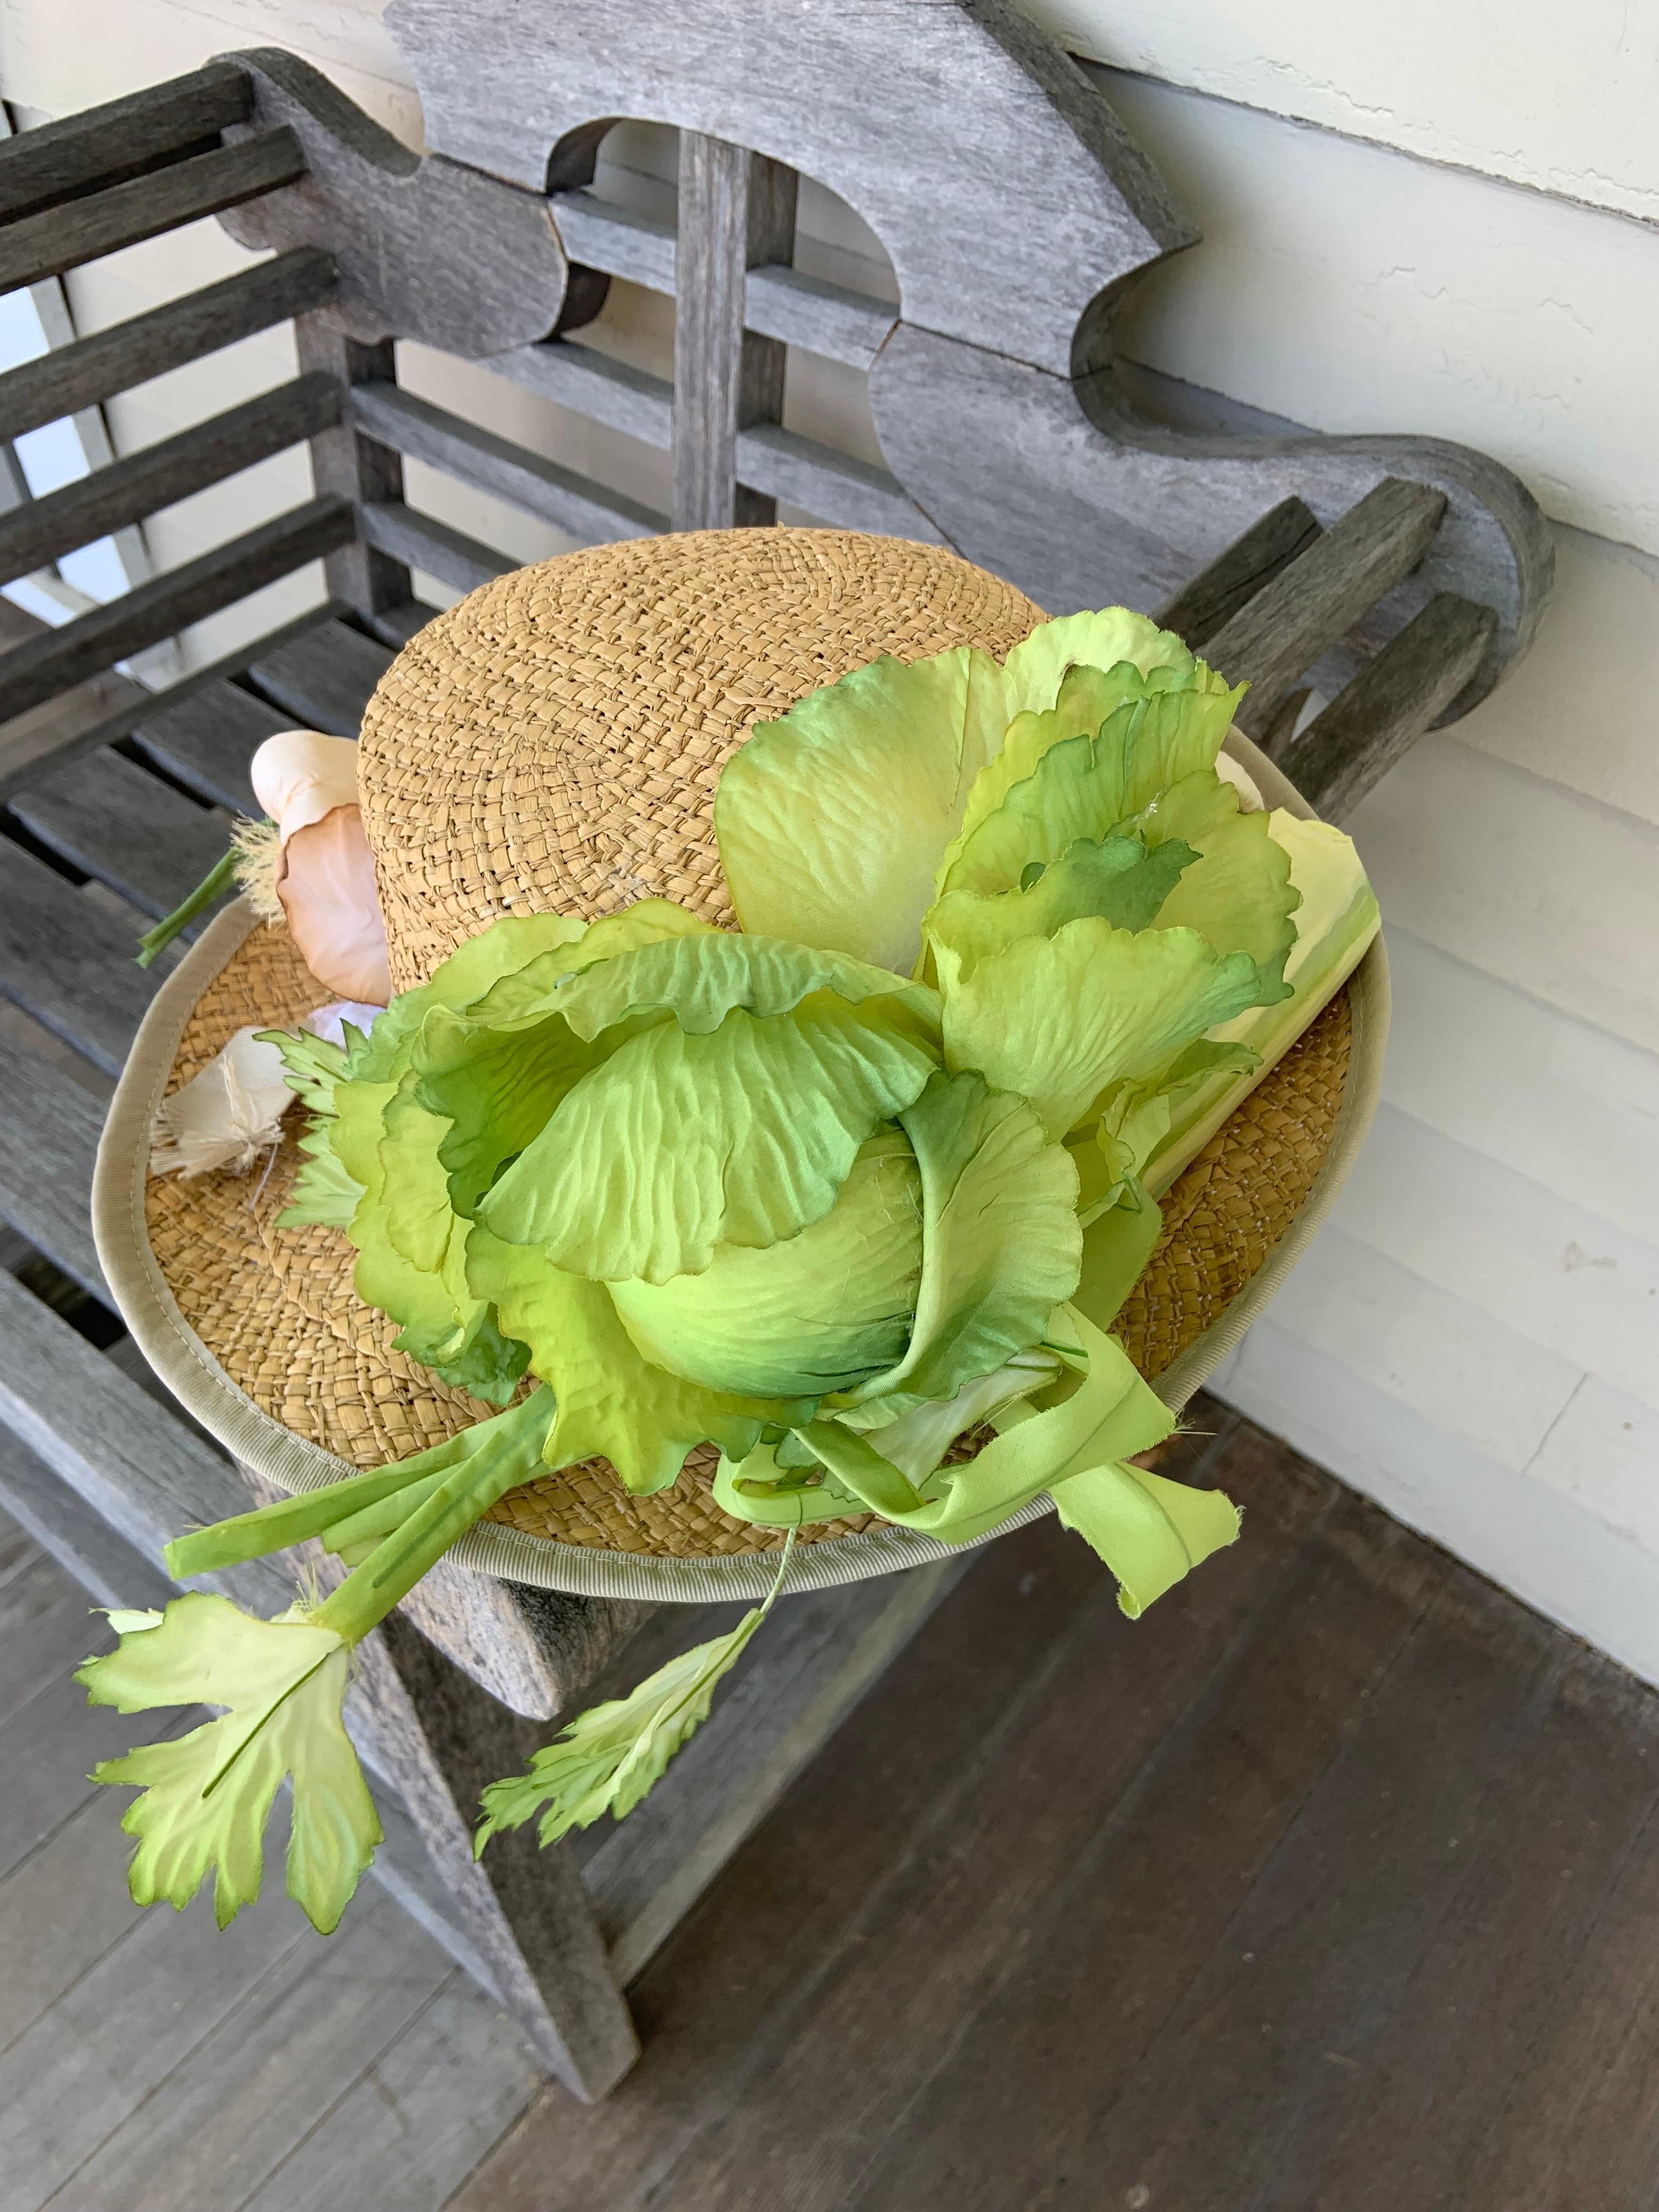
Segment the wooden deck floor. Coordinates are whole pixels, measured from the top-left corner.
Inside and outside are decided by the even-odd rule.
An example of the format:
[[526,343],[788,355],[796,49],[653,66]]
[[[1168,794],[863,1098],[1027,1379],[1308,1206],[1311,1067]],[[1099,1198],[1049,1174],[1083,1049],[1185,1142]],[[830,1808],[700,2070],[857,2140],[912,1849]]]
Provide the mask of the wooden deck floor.
[[218,1937],[202,1912],[137,1919],[123,1901],[114,1812],[77,1778],[125,1723],[87,1714],[60,1676],[86,1644],[84,1603],[15,1540],[0,1589],[4,1925],[11,1950],[0,2103],[4,2212],[286,2212],[343,2203],[369,2212],[1645,2212],[1659,2196],[1659,1699],[1244,1425],[1223,1422],[1203,1471],[1247,1504],[1245,1540],[1132,1626],[1082,1544],[1045,1522],[994,1545],[635,1984],[646,2057],[608,2104],[590,2111],[534,2085],[512,2031],[374,1892],[331,1948],[267,1907]]

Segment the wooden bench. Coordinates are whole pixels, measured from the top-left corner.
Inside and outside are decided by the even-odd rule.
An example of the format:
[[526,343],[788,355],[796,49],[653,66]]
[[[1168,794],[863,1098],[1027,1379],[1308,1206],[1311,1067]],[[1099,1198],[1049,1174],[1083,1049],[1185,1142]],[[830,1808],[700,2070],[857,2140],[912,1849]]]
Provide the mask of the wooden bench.
[[[1194,422],[1180,395],[1112,359],[1112,316],[1132,274],[1194,236],[1086,74],[997,0],[855,11],[819,0],[780,13],[753,0],[687,0],[671,40],[617,35],[626,0],[571,0],[545,14],[500,0],[398,0],[387,16],[420,84],[431,152],[411,155],[308,67],[280,52],[246,53],[0,146],[0,289],[33,283],[209,214],[271,258],[0,377],[0,435],[10,438],[290,319],[301,369],[295,380],[0,517],[0,584],[304,441],[314,497],[57,629],[0,613],[0,991],[22,1014],[0,1044],[1,1498],[102,1602],[158,1595],[165,1539],[246,1503],[234,1465],[149,1386],[111,1310],[86,1222],[101,1083],[117,1072],[159,976],[133,964],[135,931],[171,908],[222,851],[259,741],[295,724],[350,734],[397,646],[427,619],[410,569],[467,590],[514,563],[410,503],[403,461],[415,459],[586,541],[773,520],[780,500],[827,523],[947,541],[1058,611],[1118,601],[1151,608],[1251,691],[1246,725],[1322,811],[1338,817],[1425,731],[1466,712],[1527,645],[1550,583],[1547,532],[1524,488],[1486,458],[1433,440],[1238,434]],[[564,1598],[441,1570],[368,1645],[353,1709],[386,1820],[380,1875],[521,2021],[549,2066],[582,2097],[604,2094],[638,2049],[622,1989],[963,1570],[957,1563],[798,1599],[660,1788],[629,1820],[543,1854],[526,1832],[471,1858],[477,1788],[548,1737],[556,1717],[711,1632],[710,1611]],[[392,343],[406,337],[468,359],[672,457],[672,514],[660,514],[404,390]],[[328,603],[155,694],[116,665],[321,556]],[[793,267],[797,177],[808,174],[852,204],[891,255],[900,305],[829,284]],[[887,466],[872,466],[782,425],[789,348],[864,372]],[[593,190],[596,152],[613,118],[679,126],[678,221],[648,221]],[[673,297],[678,323],[672,385],[582,342],[614,276]],[[264,1612],[287,1601],[287,1577],[265,1564],[226,1576],[223,1587]]]

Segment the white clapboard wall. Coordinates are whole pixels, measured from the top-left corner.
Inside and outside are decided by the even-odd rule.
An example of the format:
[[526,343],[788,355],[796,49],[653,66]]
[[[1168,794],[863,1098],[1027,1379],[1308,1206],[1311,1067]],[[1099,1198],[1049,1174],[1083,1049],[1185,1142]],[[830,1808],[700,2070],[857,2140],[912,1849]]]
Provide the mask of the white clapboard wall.
[[[1388,917],[1398,997],[1394,1044],[1376,1139],[1313,1254],[1223,1376],[1223,1395],[1552,1614],[1659,1680],[1659,445],[1651,438],[1651,368],[1659,331],[1659,146],[1649,123],[1659,18],[1613,0],[1583,0],[1567,47],[1547,0],[1401,0],[1392,10],[1309,9],[1297,0],[1031,0],[1033,15],[1097,64],[1119,109],[1206,236],[1142,283],[1120,332],[1133,356],[1192,387],[1197,410],[1258,410],[1326,429],[1435,432],[1485,449],[1522,474],[1561,529],[1558,591],[1530,659],[1455,732],[1425,739],[1352,819]],[[249,44],[287,43],[412,143],[419,108],[376,7],[325,0],[8,0],[0,92],[24,112],[67,112]],[[473,369],[404,348],[399,373],[410,388],[661,507],[667,503],[667,457]],[[90,331],[241,265],[240,251],[210,222],[132,249],[68,280],[77,323]],[[127,450],[294,374],[287,336],[264,335],[112,402],[111,434]],[[306,461],[296,451],[177,507],[146,527],[164,568],[306,495]],[[791,427],[877,459],[860,377],[794,356],[786,403]],[[803,191],[801,264],[866,291],[892,290],[873,239],[838,203]],[[528,561],[563,549],[556,532],[410,465],[410,497],[443,519]],[[619,282],[589,340],[660,375],[672,348],[670,307]],[[604,189],[650,214],[671,191],[672,149],[647,130],[610,140]],[[204,659],[318,596],[320,579],[302,574],[185,640]]]

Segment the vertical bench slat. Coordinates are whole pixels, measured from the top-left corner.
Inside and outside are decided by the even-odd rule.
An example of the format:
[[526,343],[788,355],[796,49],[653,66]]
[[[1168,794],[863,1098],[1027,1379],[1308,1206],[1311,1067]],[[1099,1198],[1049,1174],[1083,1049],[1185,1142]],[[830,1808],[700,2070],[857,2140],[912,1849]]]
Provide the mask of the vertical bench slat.
[[785,349],[781,342],[744,330],[747,271],[754,264],[787,260],[793,252],[797,180],[793,171],[725,141],[688,131],[681,133],[676,283],[673,514],[676,529],[712,528],[775,520],[775,501],[740,486],[737,472],[737,432],[751,423],[778,421],[781,412]]
[[[403,465],[399,453],[346,421],[314,435],[310,447],[314,490],[348,501],[358,510],[373,502],[403,500]],[[349,337],[335,313],[324,309],[298,316],[295,326],[296,351],[301,372],[327,374],[343,390],[371,382],[395,380],[395,352],[391,342],[368,345]],[[413,587],[408,567],[356,534],[331,550],[324,563],[329,592],[366,619],[410,599]]]

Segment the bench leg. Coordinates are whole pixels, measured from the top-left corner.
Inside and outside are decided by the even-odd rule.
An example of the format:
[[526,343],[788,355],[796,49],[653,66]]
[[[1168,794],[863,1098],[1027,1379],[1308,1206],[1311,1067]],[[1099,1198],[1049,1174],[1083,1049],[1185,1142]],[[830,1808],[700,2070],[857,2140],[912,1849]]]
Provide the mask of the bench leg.
[[632,2066],[640,2047],[626,2001],[617,1985],[580,1870],[567,1844],[541,1850],[532,1826],[497,1835],[481,1861],[473,1859],[472,1841],[483,1785],[520,1769],[547,1735],[546,1724],[520,1720],[486,1692],[395,1613],[362,1646],[354,1709],[373,1727],[374,1761],[400,1794],[475,1945],[490,1970],[506,2003],[550,2069],[584,2102],[602,2098]]

